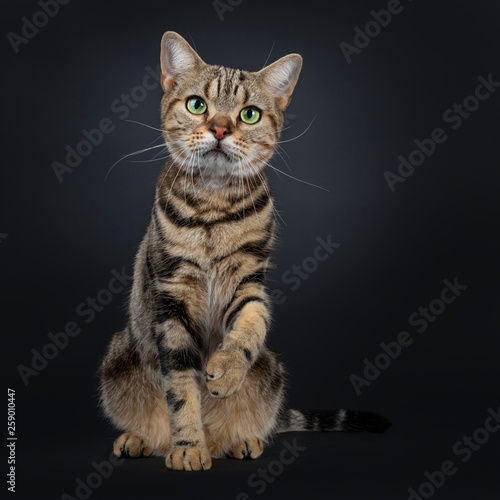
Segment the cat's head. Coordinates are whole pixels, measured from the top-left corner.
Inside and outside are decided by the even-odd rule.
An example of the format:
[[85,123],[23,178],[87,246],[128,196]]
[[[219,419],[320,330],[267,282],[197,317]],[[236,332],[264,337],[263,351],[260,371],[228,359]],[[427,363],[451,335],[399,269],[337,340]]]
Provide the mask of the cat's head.
[[170,154],[177,164],[189,169],[196,167],[202,169],[204,177],[221,179],[252,176],[264,169],[273,152],[283,126],[283,114],[289,103],[302,66],[302,57],[297,54],[288,55],[257,72],[251,72],[206,64],[183,38],[175,32],[166,32],[162,38],[161,52],[162,85],[164,92],[162,103],[162,126]]

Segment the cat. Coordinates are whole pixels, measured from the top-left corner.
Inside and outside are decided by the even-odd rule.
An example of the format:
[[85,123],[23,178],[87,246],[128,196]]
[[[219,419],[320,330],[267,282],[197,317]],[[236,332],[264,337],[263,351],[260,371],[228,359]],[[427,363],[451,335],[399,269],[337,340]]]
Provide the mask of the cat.
[[256,458],[262,454],[264,445],[275,432],[306,430],[365,430],[382,433],[391,423],[375,413],[338,410],[327,412],[284,410],[285,368],[265,342],[271,319],[270,301],[264,285],[275,237],[275,209],[265,170],[283,128],[285,110],[289,104],[302,67],[302,57],[290,53],[256,73],[206,64],[183,38],[175,32],[165,32],[161,42],[161,82],[164,93],[161,105],[162,130],[171,157],[158,177],[149,226],[137,252],[126,328],[112,337],[101,367],[101,403],[105,414],[122,433],[114,443],[113,450],[118,457],[165,456],[167,468],[178,470],[210,469],[213,457]]

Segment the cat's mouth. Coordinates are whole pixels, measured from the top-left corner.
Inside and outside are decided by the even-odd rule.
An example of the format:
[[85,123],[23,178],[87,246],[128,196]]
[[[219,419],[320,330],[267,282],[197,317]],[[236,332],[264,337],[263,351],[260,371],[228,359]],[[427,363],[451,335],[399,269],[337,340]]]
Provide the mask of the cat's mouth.
[[231,159],[229,155],[219,146],[221,145],[218,145],[204,153],[203,156],[207,156],[209,155],[219,157],[223,157],[229,161],[231,161]]

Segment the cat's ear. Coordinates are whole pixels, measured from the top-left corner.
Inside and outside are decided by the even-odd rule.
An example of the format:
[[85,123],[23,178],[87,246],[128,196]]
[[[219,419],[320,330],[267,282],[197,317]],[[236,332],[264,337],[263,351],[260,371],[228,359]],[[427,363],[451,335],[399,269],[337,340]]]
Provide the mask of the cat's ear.
[[162,76],[161,83],[164,91],[173,87],[181,77],[194,71],[205,64],[192,47],[188,43],[185,39],[175,32],[169,31],[163,34],[161,42],[161,66]]
[[298,79],[302,66],[302,57],[297,54],[290,54],[282,58],[261,70],[257,73],[258,77],[271,93],[275,97],[275,101],[278,108],[283,111],[287,108],[290,102],[293,91]]

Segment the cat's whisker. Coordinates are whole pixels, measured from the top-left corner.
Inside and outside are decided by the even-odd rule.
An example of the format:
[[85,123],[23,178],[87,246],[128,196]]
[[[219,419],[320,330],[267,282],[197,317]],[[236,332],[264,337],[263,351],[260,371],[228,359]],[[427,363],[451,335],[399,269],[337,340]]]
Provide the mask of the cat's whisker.
[[199,200],[198,194],[196,190],[196,187],[194,179],[194,166],[193,164],[191,171],[191,182],[194,194],[196,199],[197,199],[198,203],[201,203],[200,198]]
[[169,190],[165,204],[165,210],[168,205],[173,186],[175,185],[175,182],[179,174],[182,170],[187,159],[186,158],[180,166],[179,166],[176,174],[171,184],[170,190]]
[[105,183],[109,175],[115,166],[123,160],[131,156],[141,154],[155,148],[164,147],[165,145],[163,144],[159,144],[161,145],[157,145],[140,150],[126,155],[121,158],[111,166],[105,177]]
[[284,163],[288,169],[289,172],[292,173],[292,170],[290,166],[286,160],[283,156],[284,155],[282,155],[278,153],[280,158]]
[[163,129],[157,128],[146,124],[138,121],[132,120],[128,120],[128,119],[124,121],[126,121],[132,123],[138,124],[148,128],[151,129],[162,132],[163,135]]
[[294,138],[282,141],[277,141],[276,145],[277,144],[281,144],[289,142],[296,140],[305,134],[310,128],[317,117],[319,115],[315,115],[308,126],[307,127],[302,133],[295,137]]
[[269,53],[262,68],[263,69],[267,64],[273,51],[275,45],[274,41],[273,44]]
[[266,183],[264,178],[258,170],[256,167],[254,171],[254,167],[249,161],[248,166],[249,166],[251,171],[255,173],[259,178],[260,179],[269,198],[272,205],[273,212],[277,221],[278,217],[283,223],[286,227],[288,225],[287,224],[279,213],[275,206],[273,198],[267,187],[267,183]]
[[155,158],[148,160],[131,160],[130,163],[145,163],[159,161],[163,161],[169,158],[168,154],[167,156]]
[[[252,194],[252,190],[255,189],[255,186],[253,182],[252,181],[252,185],[253,189],[250,188],[250,178],[247,178],[247,183],[249,190],[249,192],[256,217],[260,220],[260,218],[259,214],[256,209],[253,196]],[[243,212],[244,214],[246,213],[244,212]]]
[[311,186],[322,190],[326,192],[330,192],[329,190],[325,188],[320,186],[303,180],[286,173],[278,169],[269,163],[267,165],[273,169],[273,170],[282,174],[292,179]]
[[[160,189],[162,188],[165,181],[170,171],[175,164],[175,161],[178,161],[180,157],[181,158],[180,154],[176,154],[175,150],[174,152],[171,153],[173,160],[167,171],[163,177],[161,182],[160,185]],[[172,143],[175,144],[177,143]]]
[[[207,188],[208,190],[207,185],[205,179],[203,175],[203,171],[199,165],[199,167],[200,175],[203,183],[206,189]],[[205,158],[202,155],[202,162],[204,163],[204,167],[206,171],[207,166],[208,166]]]
[[[292,171],[290,167],[284,157],[282,153],[276,150],[274,151],[285,164],[290,172],[291,173]],[[279,146],[278,144],[277,146]]]
[[[278,144],[275,145],[280,149],[283,154],[285,154],[289,159],[290,157],[285,149],[283,148]],[[278,151],[276,152],[279,154],[281,154]]]
[[191,41],[193,45],[193,47],[196,53],[199,55],[198,51],[196,47],[196,45],[192,36],[191,33],[188,33],[190,37]]
[[[265,132],[265,133],[258,135],[254,137],[249,138],[248,140],[251,142],[257,143],[257,140],[263,137],[269,136],[269,132]],[[293,125],[289,125],[291,126],[284,127],[280,129],[273,130],[275,133],[280,134],[284,131],[289,129],[293,127]]]
[[[203,184],[205,184],[205,180],[204,180],[203,176],[199,163],[200,157],[199,153],[197,153],[197,157],[198,161],[197,160],[197,165],[200,175],[201,181],[202,179]],[[192,178],[193,188],[195,192],[196,198],[197,196],[198,201],[200,201],[196,193],[196,188],[194,180],[194,167],[193,165]]]

